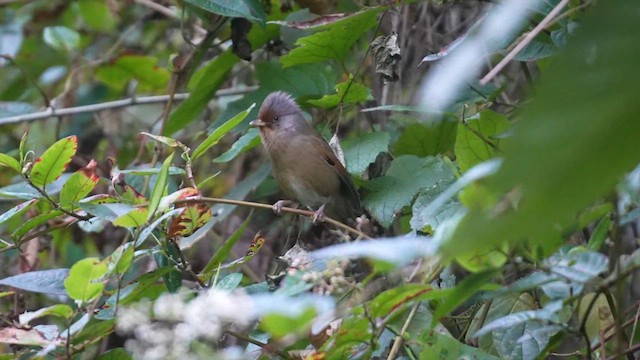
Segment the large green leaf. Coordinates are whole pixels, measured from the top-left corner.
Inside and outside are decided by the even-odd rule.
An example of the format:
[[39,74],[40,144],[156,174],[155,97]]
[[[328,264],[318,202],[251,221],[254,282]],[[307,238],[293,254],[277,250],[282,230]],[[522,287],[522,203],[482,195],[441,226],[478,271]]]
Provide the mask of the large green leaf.
[[466,124],[458,126],[455,147],[456,160],[462,171],[464,172],[478,163],[489,159],[493,157],[497,154],[499,147],[500,141],[494,137],[503,133],[511,126],[505,116],[490,110],[485,110],[475,116],[465,120]]
[[371,90],[365,85],[355,82],[352,75],[350,75],[349,79],[336,85],[336,94],[326,95],[319,99],[313,100],[308,100],[307,102],[312,105],[324,108],[332,108],[338,106],[341,102],[346,105],[347,104],[360,102],[371,99]]
[[36,186],[42,187],[56,180],[66,169],[72,158],[75,154],[78,146],[78,141],[76,136],[69,136],[58,141],[50,147],[36,160],[30,173],[30,181]]
[[[503,165],[495,175],[484,182],[489,190],[499,198],[511,192],[511,196],[489,209],[472,209],[463,220],[453,236],[443,247],[443,253],[452,256],[472,254],[495,248],[504,241],[520,241],[524,239],[541,243],[556,236],[558,229],[571,223],[578,212],[610,192],[624,173],[634,168],[640,160],[637,141],[640,137],[640,122],[637,118],[640,108],[637,96],[640,74],[637,70],[637,60],[640,56],[640,32],[636,31],[640,3],[632,0],[610,2],[599,2],[574,39],[570,41],[548,70],[536,91],[537,96],[524,110],[511,138],[501,144],[505,155]],[[517,200],[517,207],[508,205]]]
[[168,69],[157,66],[158,59],[152,56],[129,55],[125,55],[118,58],[114,62],[99,68],[96,72],[96,78],[110,87],[120,91],[133,79],[137,80],[138,84],[143,90],[147,89],[152,90],[165,88],[169,80],[170,74]]
[[386,227],[390,226],[393,221],[402,208],[411,204],[420,190],[432,187],[443,181],[449,181],[452,175],[451,167],[443,159],[435,157],[419,158],[412,155],[404,155],[394,159],[385,176],[371,180],[365,186],[369,192],[364,198],[364,205],[381,224]]
[[229,17],[242,17],[251,20],[258,21],[263,24],[267,18],[263,7],[261,1],[257,0],[184,0],[188,3],[213,13]]
[[456,138],[457,123],[453,121],[443,120],[431,124],[415,123],[407,126],[403,131],[399,138],[393,146],[394,154],[397,156],[406,154],[410,154],[422,157],[442,154],[453,148]]
[[33,292],[62,296],[67,294],[63,283],[69,273],[69,269],[64,268],[62,269],[56,269],[27,272],[2,279],[0,279],[0,285],[9,286],[28,291]]
[[319,32],[299,39],[296,43],[297,47],[291,51],[286,55],[281,57],[280,60],[284,67],[288,67],[299,64],[321,62],[331,60],[343,60],[351,48],[361,37],[366,32],[377,23],[376,19],[380,8],[375,8],[363,11],[330,24],[328,30]]
[[82,0],[77,2],[80,14],[86,24],[93,29],[105,32],[109,32],[113,30],[116,24],[116,19],[108,6],[106,1],[102,0]]
[[83,302],[90,301],[98,297],[102,292],[105,284],[97,280],[107,272],[107,266],[104,262],[100,262],[98,258],[85,258],[72,266],[68,276],[63,283],[68,295],[73,299]]
[[355,174],[361,174],[367,169],[370,164],[374,162],[379,154],[383,152],[387,152],[389,147],[390,137],[389,133],[383,132],[374,132],[364,134],[351,141],[347,141],[343,144],[345,148],[344,155],[348,171]]

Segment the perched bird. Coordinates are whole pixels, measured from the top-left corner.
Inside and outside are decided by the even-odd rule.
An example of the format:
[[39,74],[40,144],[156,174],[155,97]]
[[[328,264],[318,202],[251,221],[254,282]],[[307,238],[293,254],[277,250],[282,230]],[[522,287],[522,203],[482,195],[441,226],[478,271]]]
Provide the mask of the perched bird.
[[[249,125],[259,128],[262,140],[271,160],[273,174],[280,188],[289,199],[294,199],[303,205],[316,211],[314,215],[314,222],[323,221],[325,213],[330,217],[340,220],[344,220],[361,215],[361,205],[359,197],[350,175],[327,142],[313,128],[304,118],[299,107],[291,96],[284,92],[278,91],[268,95],[260,108],[258,119],[252,121]],[[282,200],[273,205],[275,213],[279,213],[283,205],[290,201]]]

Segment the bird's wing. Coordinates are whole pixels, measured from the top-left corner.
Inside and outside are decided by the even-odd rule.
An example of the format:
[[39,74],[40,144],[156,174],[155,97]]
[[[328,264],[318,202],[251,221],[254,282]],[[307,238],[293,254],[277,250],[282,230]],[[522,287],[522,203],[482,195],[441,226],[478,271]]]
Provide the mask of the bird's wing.
[[322,138],[317,138],[316,136],[317,141],[322,141],[323,156],[326,163],[331,166],[338,175],[340,179],[341,185],[340,191],[346,196],[350,198],[354,207],[357,212],[361,212],[362,208],[359,195],[351,178],[351,176],[339,160],[327,142]]

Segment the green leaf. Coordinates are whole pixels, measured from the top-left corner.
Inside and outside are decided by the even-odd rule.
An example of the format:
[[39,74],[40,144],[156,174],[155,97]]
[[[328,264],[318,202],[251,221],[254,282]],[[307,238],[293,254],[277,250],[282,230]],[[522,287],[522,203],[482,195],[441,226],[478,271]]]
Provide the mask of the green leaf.
[[31,182],[36,186],[43,187],[59,178],[66,169],[77,150],[78,141],[76,136],[69,136],[58,141],[46,150],[35,162],[29,176]]
[[131,354],[124,348],[120,347],[116,348],[113,348],[99,355],[96,359],[97,360],[131,360],[132,358]]
[[68,295],[63,284],[69,273],[69,269],[63,268],[64,269],[59,269],[36,271],[28,272],[1,279],[0,280],[0,285],[9,286],[27,291],[61,296]]
[[229,255],[233,247],[244,233],[250,221],[251,217],[252,216],[248,216],[239,227],[235,230],[233,234],[226,239],[223,245],[219,247],[212,257],[201,272],[205,278],[205,282],[209,282],[213,274],[216,270]]
[[219,156],[214,159],[213,162],[220,163],[228,162],[232,160],[239,155],[259,145],[261,141],[260,138],[258,129],[250,129],[247,133],[243,135],[233,144],[231,148]]
[[30,312],[26,312],[19,315],[19,321],[21,325],[27,325],[33,320],[41,317],[48,316],[53,316],[60,317],[64,319],[69,319],[74,313],[73,309],[69,306],[65,304],[58,304],[51,306],[34,311]]
[[79,261],[73,265],[66,280],[64,282],[64,286],[68,294],[72,299],[83,302],[87,302],[93,300],[102,294],[105,284],[96,280],[101,278],[107,271],[107,265],[96,258],[86,258]]
[[393,312],[417,299],[421,299],[421,296],[429,292],[435,291],[431,285],[411,284],[405,284],[385,291],[374,298],[370,303],[370,315],[377,319],[383,319],[389,316]]
[[10,156],[2,153],[0,153],[0,166],[5,166],[10,168],[16,172],[19,173],[21,172],[20,164],[17,160]]
[[33,204],[38,200],[36,199],[32,199],[19,204],[12,208],[1,214],[0,215],[0,225],[7,221],[15,216],[19,216],[23,214],[30,209]]
[[640,127],[636,114],[640,111],[640,104],[635,93],[640,80],[640,74],[637,70],[637,60],[640,56],[640,33],[636,31],[637,17],[632,15],[640,11],[640,2],[623,0],[614,2],[598,3],[586,17],[581,29],[554,60],[535,91],[536,96],[523,110],[510,138],[503,140],[504,160],[502,166],[494,176],[483,180],[488,190],[499,200],[513,190],[517,196],[517,207],[506,206],[504,201],[484,209],[472,209],[461,222],[452,237],[443,246],[443,254],[455,257],[465,254],[477,254],[508,241],[512,243],[526,240],[533,244],[543,244],[550,239],[557,238],[558,231],[572,223],[579,212],[601,197],[611,193],[623,174],[633,169],[640,161],[640,154],[637,150]]
[[145,224],[148,218],[150,218],[150,214],[147,208],[135,208],[130,211],[115,218],[112,222],[113,225],[117,226],[130,228],[139,227]]
[[431,234],[434,231],[443,223],[448,220],[454,218],[463,210],[463,206],[456,200],[450,199],[445,203],[434,211],[428,206],[456,180],[452,173],[449,179],[444,178],[433,186],[420,193],[418,197],[415,201],[412,208],[412,216],[410,220],[410,225],[412,230]]
[[185,2],[193,5],[210,12],[228,17],[240,17],[260,22],[262,24],[264,24],[266,20],[266,14],[261,2],[258,0],[185,0]]
[[218,143],[221,138],[234,128],[247,117],[247,116],[255,106],[255,102],[245,110],[239,113],[231,119],[227,121],[223,124],[215,129],[192,153],[192,160],[196,159],[203,154],[210,148]]
[[394,159],[385,176],[368,181],[364,186],[370,191],[364,198],[364,204],[374,217],[385,227],[390,226],[402,208],[411,204],[416,195],[422,190],[435,186],[440,182],[449,180],[452,175],[451,167],[439,157],[419,158],[412,155],[403,155]]
[[317,314],[313,306],[305,309],[302,313],[297,316],[291,316],[275,313],[266,314],[260,321],[260,327],[275,338],[281,338],[288,335],[301,333],[310,328],[312,322]]
[[79,205],[80,208],[90,214],[95,216],[106,220],[112,222],[119,217],[124,215],[136,209],[137,208],[129,204],[117,203],[103,203],[105,204],[96,203],[98,204],[81,202]]
[[239,286],[241,282],[243,277],[242,273],[232,273],[219,280],[215,285],[215,287],[219,289],[231,291],[235,289]]
[[78,48],[80,44],[80,36],[78,32],[69,28],[62,26],[51,26],[44,28],[43,35],[44,42],[51,47],[57,50],[66,51],[73,50]]
[[[164,252],[155,252],[153,256],[156,263],[160,268],[166,267],[170,267],[169,271],[162,275],[165,285],[168,291],[174,293],[181,287],[182,283],[182,274],[175,268],[175,264],[176,258],[172,261]],[[174,253],[173,256],[177,256],[174,249],[169,249],[169,251]]]
[[377,24],[377,15],[381,8],[373,8],[355,14],[330,24],[328,30],[319,32],[299,39],[296,42],[297,47],[279,59],[284,67],[288,67],[299,64],[321,62],[332,60],[341,60],[345,59],[348,52],[355,43],[371,28]]
[[364,133],[351,141],[346,141],[344,145],[345,149],[344,156],[348,172],[355,174],[362,174],[367,169],[370,164],[374,162],[379,154],[383,152],[387,152],[389,147],[390,137],[389,133],[383,132]]
[[[499,360],[500,358],[485,352],[475,347],[462,343],[450,335],[432,331],[425,331],[420,334],[419,343],[421,345],[420,359],[463,359],[486,360]],[[416,341],[414,338],[412,342]],[[523,359],[521,356],[519,359]]]
[[135,242],[135,247],[137,248],[141,246],[151,235],[154,229],[158,227],[163,221],[169,218],[176,216],[184,210],[181,208],[175,208],[165,213],[154,221],[154,222],[149,225],[142,230],[138,238]]
[[90,193],[95,187],[99,181],[99,177],[96,172],[97,163],[92,159],[87,166],[77,171],[72,175],[69,178],[65,184],[64,184],[60,193],[60,205],[65,208],[72,209],[76,203]]
[[526,47],[516,54],[513,60],[520,61],[533,61],[549,57],[556,54],[558,50],[551,39],[550,35],[545,32],[541,32],[536,38],[529,43]]
[[115,28],[116,20],[109,8],[106,1],[102,0],[82,0],[78,2],[80,15],[85,23],[94,30],[105,32],[110,32]]
[[494,269],[487,270],[469,275],[457,284],[451,291],[448,296],[436,309],[434,313],[433,320],[434,323],[440,321],[441,318],[451,313],[454,309],[458,307],[472,295],[489,284],[493,277],[497,275],[500,271]]
[[503,133],[511,127],[505,116],[489,110],[485,110],[472,118],[466,120],[466,125],[458,125],[455,147],[456,160],[462,172],[466,172],[470,168],[479,163],[487,160],[495,156],[500,145],[500,141],[494,137]]
[[168,121],[164,129],[164,135],[170,135],[183,128],[193,121],[196,117],[200,115],[225,79],[228,73],[240,59],[229,49],[219,55],[199,70],[203,75],[196,77],[200,80],[194,85],[190,96],[178,106],[170,116]]
[[62,211],[58,210],[54,210],[49,212],[43,213],[29,219],[23,223],[12,233],[12,237],[19,239],[31,230],[45,223],[54,218],[63,215]]
[[610,214],[603,217],[592,232],[588,242],[588,249],[596,251],[599,251],[602,246],[607,238],[612,224],[612,220]]
[[137,80],[140,89],[145,90],[149,90],[162,89],[166,88],[170,75],[168,70],[157,65],[158,59],[152,56],[128,55],[123,55],[118,58],[114,62],[104,66],[99,67],[96,72],[96,79],[104,83],[108,86],[118,91],[122,91],[127,84],[133,79]]
[[340,104],[341,100],[343,105],[365,101],[371,99],[371,92],[369,88],[362,84],[353,81],[353,75],[349,74],[349,79],[336,85],[337,94],[326,95],[319,99],[315,100],[308,100],[307,102],[312,105],[324,108],[332,108]]
[[148,215],[150,220],[154,216],[162,198],[167,195],[168,191],[168,171],[173,159],[175,153],[171,153],[165,160],[162,165],[161,170],[157,177],[154,188],[151,195],[149,202]]
[[[257,80],[261,85],[259,89],[253,92],[247,94],[241,99],[230,103],[213,126],[219,126],[222,122],[234,116],[254,103],[261,104],[268,94],[274,91],[284,91],[289,93],[295,98],[315,98],[335,91],[335,80],[337,75],[334,70],[322,64],[304,64],[287,68],[283,68],[279,62],[274,61],[270,62],[259,62],[255,64],[255,69]],[[249,120],[258,117],[258,108],[254,108],[248,116]]]
[[443,120],[429,124],[419,123],[411,124],[405,128],[399,138],[393,146],[394,153],[396,156],[408,154],[415,155],[421,157],[443,154],[452,149],[456,141],[457,123],[453,121]]
[[107,274],[115,273],[118,274],[122,274],[126,272],[130,267],[132,263],[134,254],[134,247],[132,243],[127,243],[120,246],[115,250],[112,253],[106,260],[107,266]]

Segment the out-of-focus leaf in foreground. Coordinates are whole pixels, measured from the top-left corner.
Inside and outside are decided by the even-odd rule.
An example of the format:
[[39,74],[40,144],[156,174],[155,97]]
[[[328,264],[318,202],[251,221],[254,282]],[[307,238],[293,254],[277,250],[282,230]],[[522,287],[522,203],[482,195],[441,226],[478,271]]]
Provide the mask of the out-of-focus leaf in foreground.
[[599,2],[587,16],[582,27],[559,55],[536,90],[537,97],[525,108],[510,138],[504,141],[504,164],[493,177],[486,179],[485,186],[500,200],[488,209],[471,209],[443,249],[448,256],[460,256],[494,248],[506,241],[528,240],[541,244],[571,222],[577,212],[609,193],[625,172],[632,170],[639,162],[638,141],[640,137],[640,122],[637,118],[640,107],[637,94],[640,74],[637,70],[637,60],[640,56],[640,34],[636,29],[640,3],[632,0]]

